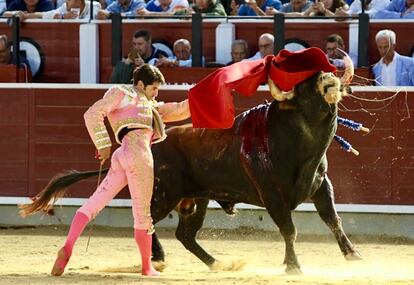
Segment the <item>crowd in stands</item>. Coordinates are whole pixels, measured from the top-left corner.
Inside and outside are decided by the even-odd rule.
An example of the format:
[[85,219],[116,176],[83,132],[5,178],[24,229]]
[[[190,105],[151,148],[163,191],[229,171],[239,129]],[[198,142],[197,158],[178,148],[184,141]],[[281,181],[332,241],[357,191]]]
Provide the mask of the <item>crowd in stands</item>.
[[[112,73],[110,83],[131,83],[132,73],[135,68],[147,63],[160,67],[192,67],[191,48],[191,43],[186,39],[179,39],[174,42],[173,50],[174,56],[169,56],[164,52],[153,45],[150,33],[146,30],[136,31],[132,39],[132,47],[127,57],[121,60],[115,67]],[[396,36],[394,32],[390,30],[381,30],[376,36],[376,42],[381,58],[379,62],[374,65],[372,71],[377,85],[394,86],[414,86],[414,58],[400,55],[395,51],[396,43]],[[258,40],[258,50],[253,56],[249,57],[249,47],[247,42],[242,39],[237,39],[232,42],[231,49],[231,56],[232,60],[225,65],[228,65],[242,61],[261,59],[274,53],[274,35],[267,33],[263,33]],[[326,55],[330,62],[339,70],[345,69],[345,44],[343,38],[338,34],[331,34],[326,39]],[[354,55],[350,54],[350,56],[355,65],[356,59]],[[205,60],[203,56],[202,65],[205,66]]]
[[[48,19],[89,19],[91,15],[91,1],[93,6],[93,19],[108,19],[114,13],[120,13],[124,16],[129,17],[152,15],[166,16],[196,13],[201,13],[207,16],[224,16],[228,15],[243,16],[262,16],[283,13],[287,16],[319,16],[336,17],[343,20],[347,16],[355,16],[362,11],[361,0],[231,0],[228,14],[219,0],[168,0],[31,0],[0,0],[0,13],[3,6],[3,16],[9,17],[15,15],[23,19],[39,18]],[[191,44],[188,39],[177,39],[174,43],[172,56],[159,49],[153,44],[150,32],[142,29],[133,35],[131,49],[127,57],[118,62],[114,68],[110,79],[111,83],[130,83],[133,69],[147,63],[160,67],[192,67]],[[414,58],[401,55],[395,52],[396,40],[395,32],[388,30],[383,30],[376,35],[376,42],[381,58],[372,69],[376,82],[382,85],[414,85]],[[364,0],[364,10],[372,19],[414,19],[414,0]],[[256,53],[250,50],[246,41],[242,39],[236,39],[231,46],[231,60],[227,65],[244,60],[256,60],[274,53],[274,35],[265,32],[258,39],[258,49]],[[330,61],[339,69],[344,68],[343,54],[342,50],[346,50],[344,41],[340,35],[335,34],[330,36],[326,39],[326,54]],[[0,36],[0,64],[13,63],[9,43],[5,35]],[[26,59],[22,57],[21,62],[29,65]],[[201,66],[207,66],[203,56]],[[357,56],[350,55],[355,64]]]
[[[282,12],[287,16],[319,16],[336,17],[339,21],[348,16],[354,16],[362,11],[361,0],[281,0],[231,0],[228,10],[222,5],[228,1],[211,0],[99,0],[93,0],[93,19],[108,19],[112,13],[119,13],[126,17],[132,17],[153,15],[158,16],[187,15],[195,13],[201,13],[206,16],[267,16]],[[90,0],[0,0],[0,15],[8,17],[15,15],[19,16],[22,20],[34,18],[55,19],[90,19]],[[364,10],[372,19],[414,19],[414,0],[364,0]]]
[[[112,72],[110,79],[110,83],[123,83],[127,84],[131,83],[132,75],[135,68],[141,66],[146,63],[160,67],[168,67],[172,68],[179,67],[192,67],[192,63],[191,44],[189,40],[181,38],[175,41],[173,47],[173,55],[169,55],[152,43],[152,38],[150,32],[146,30],[139,30],[134,33],[131,44],[131,48],[127,56],[117,63]],[[414,86],[414,57],[401,55],[395,51],[397,43],[396,34],[391,30],[386,29],[378,32],[375,38],[376,44],[381,58],[376,64],[372,65],[372,73],[376,85],[391,86]],[[232,42],[230,55],[232,60],[225,65],[228,65],[242,61],[254,60],[261,59],[274,53],[274,36],[269,33],[264,33],[258,37],[258,50],[253,56],[249,57],[250,53],[248,43],[242,39],[237,39]],[[326,45],[326,55],[330,62],[340,70],[345,68],[345,63],[343,59],[345,55],[345,44],[343,38],[338,34],[332,34],[325,39]],[[16,64],[15,59],[10,48],[12,44],[8,39],[6,35],[0,35],[0,65]],[[29,63],[25,57],[19,55],[20,65],[30,68]],[[202,57],[202,66],[206,65],[205,57]],[[352,61],[356,62],[356,57],[350,54]]]

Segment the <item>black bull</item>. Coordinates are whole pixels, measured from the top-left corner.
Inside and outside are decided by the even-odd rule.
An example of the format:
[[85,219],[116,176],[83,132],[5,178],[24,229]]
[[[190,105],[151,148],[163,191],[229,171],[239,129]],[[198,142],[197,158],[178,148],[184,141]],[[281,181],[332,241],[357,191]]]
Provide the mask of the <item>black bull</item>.
[[[185,247],[212,269],[217,261],[198,244],[195,238],[204,221],[208,200],[216,200],[231,204],[240,202],[264,207],[279,228],[285,242],[285,257],[286,271],[291,273],[300,272],[300,267],[294,249],[296,230],[292,220],[291,211],[308,199],[312,200],[320,216],[332,231],[345,258],[349,260],[361,258],[359,254],[347,237],[342,228],[340,219],[334,207],[333,187],[327,175],[327,163],[326,152],[336,131],[337,105],[327,103],[316,87],[322,76],[318,74],[295,87],[296,96],[290,101],[260,105],[237,116],[233,128],[224,130],[194,129],[190,125],[170,128],[166,141],[153,146],[155,173],[155,185],[151,209],[154,224],[166,217],[183,198],[197,198],[197,211],[192,215],[180,216],[176,236]],[[98,172],[78,172],[61,176],[49,185],[49,194],[43,191],[40,196],[49,196],[47,201],[51,200],[51,193]],[[164,255],[160,242],[154,237],[153,250],[155,260],[164,260]],[[50,190],[57,180],[59,185]]]

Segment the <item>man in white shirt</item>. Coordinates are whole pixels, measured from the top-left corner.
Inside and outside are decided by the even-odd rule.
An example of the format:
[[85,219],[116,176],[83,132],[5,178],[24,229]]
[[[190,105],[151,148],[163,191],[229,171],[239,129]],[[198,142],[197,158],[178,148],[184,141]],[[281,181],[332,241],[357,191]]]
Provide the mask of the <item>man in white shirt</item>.
[[377,85],[394,86],[414,86],[414,58],[400,55],[395,51],[396,43],[396,34],[391,30],[381,30],[376,35],[376,44],[381,57],[380,61],[375,64],[372,69],[375,79]]
[[[390,4],[390,0],[366,0],[365,3],[365,13],[369,15],[370,18],[379,11],[383,10]],[[354,0],[351,4],[348,10],[345,9],[341,7],[336,10],[335,13],[336,16],[356,16],[362,12],[361,1],[362,0]]]
[[[46,12],[43,13],[43,19],[90,19],[90,1],[82,0],[67,0],[64,4],[57,9]],[[101,6],[99,2],[93,1],[93,19],[96,19],[99,10],[101,10]]]
[[4,0],[0,0],[0,15],[2,15],[5,10],[6,12],[7,8],[6,1]]
[[[152,59],[149,63],[157,66],[158,67],[192,67],[192,63],[191,44],[187,39],[179,39],[174,42],[173,48],[174,56],[170,57],[162,57],[158,59]],[[205,64],[205,60],[202,56],[202,66],[206,65]]]
[[149,1],[148,1],[145,8],[142,8],[138,9],[136,14],[141,16],[150,15],[160,15],[158,16],[167,15],[173,15],[178,12],[182,11],[184,15],[186,12],[183,10],[188,10],[189,6],[189,4],[187,0],[151,0]]
[[263,58],[268,55],[273,55],[274,53],[274,37],[272,34],[268,33],[264,33],[259,37],[258,44],[259,51],[253,56],[244,60],[255,60]]

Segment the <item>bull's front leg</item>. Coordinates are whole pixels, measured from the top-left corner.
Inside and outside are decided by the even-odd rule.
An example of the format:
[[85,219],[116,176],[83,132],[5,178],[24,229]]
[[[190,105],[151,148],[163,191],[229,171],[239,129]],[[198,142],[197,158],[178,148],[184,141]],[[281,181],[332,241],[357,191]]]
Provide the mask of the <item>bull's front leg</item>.
[[317,191],[312,198],[315,206],[320,216],[333,233],[344,256],[348,260],[358,260],[362,259],[361,255],[355,248],[346,235],[342,227],[341,218],[338,216],[334,206],[334,200],[333,187],[329,179],[325,174],[325,178],[321,186]]
[[280,200],[276,201],[273,198],[272,201],[265,201],[266,207],[270,215],[279,228],[280,232],[284,239],[285,243],[285,253],[284,264],[286,264],[286,268],[285,272],[288,274],[301,274],[300,266],[295,252],[294,245],[296,238],[296,229],[293,223],[292,217],[290,209],[287,209]]

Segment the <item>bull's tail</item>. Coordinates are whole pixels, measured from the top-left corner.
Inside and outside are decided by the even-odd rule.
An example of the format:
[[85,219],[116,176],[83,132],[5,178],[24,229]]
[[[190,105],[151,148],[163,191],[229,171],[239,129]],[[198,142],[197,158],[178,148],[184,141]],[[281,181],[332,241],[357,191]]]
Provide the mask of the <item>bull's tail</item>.
[[[32,204],[19,205],[20,210],[19,214],[23,217],[34,214],[41,211],[45,211],[46,212],[53,207],[53,205],[59,198],[63,197],[68,187],[73,184],[84,179],[95,176],[99,175],[99,170],[95,171],[84,171],[82,172],[74,170],[59,173],[50,180],[48,184],[33,200]],[[107,173],[109,169],[105,169],[100,172],[103,174]]]

